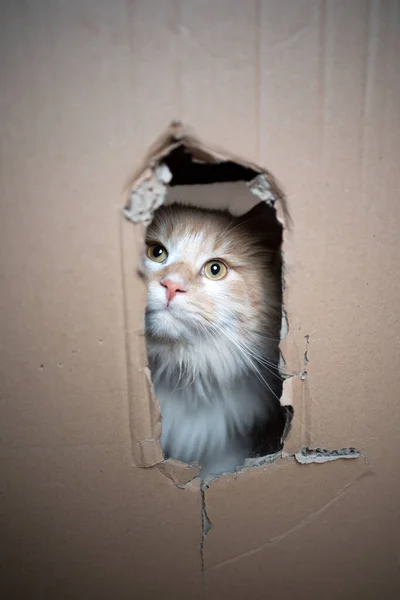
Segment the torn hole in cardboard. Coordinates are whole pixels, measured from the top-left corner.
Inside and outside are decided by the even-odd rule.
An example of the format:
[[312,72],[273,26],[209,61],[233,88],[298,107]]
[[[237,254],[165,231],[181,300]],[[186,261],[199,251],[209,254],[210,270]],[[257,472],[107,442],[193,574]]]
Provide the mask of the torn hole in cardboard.
[[[223,150],[207,147],[186,128],[182,124],[174,122],[160,137],[150,150],[142,165],[129,182],[129,197],[123,212],[127,220],[141,226],[140,233],[143,242],[143,226],[150,225],[154,213],[160,206],[175,203],[190,205],[200,208],[227,211],[235,218],[244,214],[264,202],[264,210],[271,223],[272,240],[282,255],[280,274],[283,298],[280,336],[281,340],[287,337],[289,330],[288,317],[284,308],[285,276],[282,247],[284,231],[290,231],[292,225],[284,194],[272,174],[268,171],[241,158],[236,157]],[[131,405],[131,425],[134,459],[139,466],[151,466],[158,464],[160,469],[176,485],[181,486],[198,475],[199,469],[197,464],[188,465],[177,461],[163,460],[159,442],[160,432],[160,408],[149,380],[146,393],[149,400],[148,415],[142,401],[140,407]],[[280,371],[282,376],[281,401],[284,417],[284,421],[280,431],[274,434],[279,441],[260,457],[247,459],[244,468],[268,464],[281,456],[283,443],[286,438],[290,439],[290,431],[293,415],[293,374],[287,375],[284,357],[280,351]],[[295,435],[294,444],[299,457],[298,462],[323,462],[306,457],[299,448],[305,448],[310,441]],[[145,429],[151,432],[150,436],[144,435],[137,421],[145,422]],[[140,355],[143,361],[143,325],[140,331],[142,348]],[[291,448],[286,449],[285,442],[285,450],[297,457]],[[345,457],[356,458],[354,453]],[[339,453],[334,460],[342,457]],[[142,363],[141,368],[148,367]]]

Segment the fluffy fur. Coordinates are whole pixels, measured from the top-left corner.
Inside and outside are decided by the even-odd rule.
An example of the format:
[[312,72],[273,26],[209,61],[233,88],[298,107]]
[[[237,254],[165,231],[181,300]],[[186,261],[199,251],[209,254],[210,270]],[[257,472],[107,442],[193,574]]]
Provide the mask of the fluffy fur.
[[[168,250],[168,256],[163,263],[153,262],[145,252],[139,269],[147,283],[146,333],[148,358],[156,394],[160,402],[162,417],[162,433],[161,442],[165,456],[187,462],[198,461],[202,466],[204,474],[218,474],[232,471],[256,452],[253,435],[256,427],[267,423],[279,404],[277,397],[280,379],[277,368],[281,302],[279,248],[270,249],[263,230],[263,211],[258,207],[243,217],[234,219],[227,213],[173,205],[159,208],[147,232],[147,246],[158,243]],[[210,259],[221,259],[228,267],[226,278],[217,281],[205,278],[203,267]],[[161,284],[167,280],[175,282],[179,290],[168,304],[166,288]]]

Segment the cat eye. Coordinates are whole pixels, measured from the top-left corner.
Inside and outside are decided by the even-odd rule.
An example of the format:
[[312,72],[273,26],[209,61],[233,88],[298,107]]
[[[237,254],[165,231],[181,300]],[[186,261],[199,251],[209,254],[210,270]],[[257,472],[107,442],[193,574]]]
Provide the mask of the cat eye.
[[204,275],[209,279],[214,280],[220,280],[226,277],[228,270],[227,266],[223,262],[219,260],[211,260],[204,265],[203,270]]
[[164,262],[167,258],[168,257],[168,253],[164,246],[160,244],[153,244],[149,246],[147,250],[147,254],[148,258],[155,262],[160,263]]

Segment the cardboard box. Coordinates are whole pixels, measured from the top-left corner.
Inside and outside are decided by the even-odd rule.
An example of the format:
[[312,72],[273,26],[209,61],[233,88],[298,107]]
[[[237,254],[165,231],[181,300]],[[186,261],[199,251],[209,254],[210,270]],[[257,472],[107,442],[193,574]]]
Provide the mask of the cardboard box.
[[[2,597],[14,599],[234,598],[395,599],[400,594],[398,429],[400,420],[398,376],[400,325],[398,162],[400,146],[399,1],[264,0],[260,2],[175,0],[97,2],[93,1],[9,3],[1,21],[1,272],[1,577]],[[159,410],[151,388],[142,335],[145,290],[134,274],[144,229],[122,217],[127,192],[121,188],[134,167],[139,168],[130,182],[136,189],[158,165],[145,153],[173,119],[194,125],[202,160],[215,163],[227,157],[265,175],[279,208],[282,198],[271,172],[285,189],[293,226],[284,230],[285,308],[290,329],[281,346],[290,377],[285,384],[284,402],[294,405],[294,421],[281,458],[269,464],[217,479],[208,488],[199,486],[195,468],[161,459]],[[238,211],[250,197],[247,186],[229,183],[229,199]],[[166,132],[165,145],[193,141],[177,126]],[[227,199],[217,183],[207,200]],[[191,189],[192,201],[200,202],[204,193]]]

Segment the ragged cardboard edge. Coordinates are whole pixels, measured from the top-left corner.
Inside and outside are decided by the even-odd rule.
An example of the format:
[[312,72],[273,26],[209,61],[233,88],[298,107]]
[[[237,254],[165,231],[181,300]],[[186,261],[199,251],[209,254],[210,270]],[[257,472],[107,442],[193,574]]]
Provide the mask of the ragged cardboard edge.
[[246,458],[245,463],[241,468],[237,469],[238,474],[239,473],[248,468],[258,467],[262,467],[274,463],[278,459],[282,457],[282,452],[280,451],[273,454],[266,455],[261,457],[253,458]]
[[235,155],[223,149],[206,145],[196,136],[192,132],[190,128],[177,121],[173,121],[169,126],[159,137],[150,148],[143,162],[128,181],[126,187],[127,192],[129,188],[129,198],[124,210],[124,215],[134,222],[147,222],[151,217],[153,210],[162,204],[166,193],[166,187],[171,180],[172,175],[163,161],[171,152],[180,146],[184,146],[192,156],[195,161],[204,163],[217,164],[225,162],[233,162],[245,168],[250,169],[262,176],[257,178],[249,184],[254,189],[253,193],[270,203],[279,200],[279,207],[278,212],[287,228],[292,224],[284,192],[271,172],[264,168]]
[[156,167],[154,171],[148,169],[138,183],[131,190],[129,203],[123,210],[125,217],[135,223],[144,223],[146,226],[150,224],[154,211],[164,203],[168,184],[172,178],[172,174],[165,164],[161,164]]
[[301,449],[300,451],[294,454],[294,457],[298,463],[303,464],[317,463],[317,464],[329,462],[341,459],[355,459],[361,457],[361,453],[355,448],[351,447],[333,450],[317,448],[318,449],[311,449],[306,447]]
[[153,430],[153,434],[155,438],[159,439],[161,435],[161,412],[159,403],[155,393],[154,388],[151,377],[151,373],[150,369],[146,366],[143,370],[147,386],[150,409],[150,416],[151,420],[154,424]]
[[212,529],[213,525],[208,515],[206,501],[206,490],[208,489],[208,485],[203,480],[200,486],[201,500],[202,504],[201,511],[201,537],[200,546],[201,568],[202,578],[203,596],[205,599],[206,593],[205,570],[205,539],[207,535]]
[[141,467],[151,467],[156,465],[161,462],[164,458],[159,440],[161,435],[161,413],[157,397],[156,397],[151,379],[151,372],[146,366],[142,371],[144,378],[144,388],[146,391],[146,407],[148,407],[148,414],[146,414],[146,422],[147,428],[151,428],[146,439],[137,440],[135,428],[136,423],[134,421],[131,425],[132,451],[135,464]]
[[144,338],[143,323],[143,317],[138,320],[135,308],[138,302],[138,294],[144,310],[145,291],[138,288],[142,285],[134,276],[137,266],[137,261],[144,238],[144,227],[138,226],[136,230],[136,236],[132,235],[132,229],[126,221],[121,220],[120,227],[120,242],[123,302],[124,331],[125,339],[127,388],[128,396],[129,424],[130,441],[133,463],[137,467],[152,467],[163,459],[163,454],[158,440],[161,433],[161,419],[158,403],[153,390],[150,373],[147,367],[147,356]]
[[292,223],[285,198],[282,191],[279,193],[282,195],[277,195],[275,190],[272,186],[267,174],[262,172],[246,184],[253,195],[259,198],[260,201],[264,201],[267,205],[275,208],[277,218],[279,223],[282,225],[283,229],[292,227]]
[[203,478],[203,483],[205,486],[204,491],[211,485],[211,483],[224,477],[236,476],[243,472],[253,468],[260,468],[275,463],[279,459],[286,458],[290,455],[283,457],[282,452],[278,450],[278,452],[271,454],[253,458],[247,458],[243,466],[239,466],[232,472],[223,473],[216,475],[209,474]]
[[280,399],[281,405],[285,407],[292,407],[294,412],[293,416],[288,427],[285,429],[283,437],[284,442],[283,449],[283,453],[292,455],[300,449],[311,442],[308,438],[309,429],[307,422],[306,408],[304,398],[306,392],[305,383],[300,377],[291,375],[284,378],[282,389],[282,395]]

